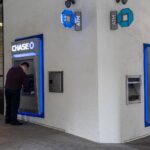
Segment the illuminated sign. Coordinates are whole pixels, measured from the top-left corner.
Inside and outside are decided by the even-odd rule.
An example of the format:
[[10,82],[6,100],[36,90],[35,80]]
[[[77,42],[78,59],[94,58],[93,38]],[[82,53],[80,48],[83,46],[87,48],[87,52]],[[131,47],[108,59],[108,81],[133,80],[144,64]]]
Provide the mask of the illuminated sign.
[[31,38],[33,39],[29,39],[18,41],[12,42],[11,45],[11,50],[13,54],[17,54],[24,53],[34,52],[38,50],[40,45],[39,40],[38,38]]
[[29,50],[33,50],[35,46],[34,42],[32,40],[31,42],[27,43],[18,44],[12,45],[12,52],[21,51]]
[[13,57],[16,58],[28,57],[32,56],[36,56],[36,53],[25,53],[21,54],[14,54]]

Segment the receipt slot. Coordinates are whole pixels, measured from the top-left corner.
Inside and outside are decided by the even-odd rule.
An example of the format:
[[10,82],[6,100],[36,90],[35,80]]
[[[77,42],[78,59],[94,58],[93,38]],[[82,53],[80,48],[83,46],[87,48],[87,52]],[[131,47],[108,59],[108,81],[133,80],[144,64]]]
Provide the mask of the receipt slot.
[[13,64],[14,66],[18,66],[22,63],[24,62],[28,62],[30,66],[28,71],[27,74],[29,81],[29,87],[31,92],[29,93],[23,88],[22,87],[21,94],[21,99],[20,103],[19,114],[24,115],[38,117],[44,117],[44,74],[43,55],[43,35],[36,35],[38,36],[34,36],[25,38],[18,39],[13,42],[12,43],[12,58]]

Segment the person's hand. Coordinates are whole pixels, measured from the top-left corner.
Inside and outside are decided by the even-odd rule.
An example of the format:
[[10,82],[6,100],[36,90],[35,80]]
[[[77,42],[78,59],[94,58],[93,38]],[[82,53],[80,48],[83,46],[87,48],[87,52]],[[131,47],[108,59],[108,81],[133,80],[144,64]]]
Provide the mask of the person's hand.
[[32,91],[31,90],[30,95],[34,95],[35,93],[36,92]]

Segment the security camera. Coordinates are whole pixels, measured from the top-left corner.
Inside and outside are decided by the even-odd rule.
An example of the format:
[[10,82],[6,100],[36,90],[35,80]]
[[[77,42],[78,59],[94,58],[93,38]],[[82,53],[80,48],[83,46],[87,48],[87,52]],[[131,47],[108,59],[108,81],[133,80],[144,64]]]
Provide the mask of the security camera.
[[121,0],[116,0],[116,3],[119,3],[120,1]]
[[125,4],[126,4],[128,0],[122,0],[122,3]]
[[120,3],[120,1],[123,3],[121,4],[126,4],[128,0],[120,0],[116,0],[116,3]]
[[69,8],[71,7],[71,4],[75,4],[75,0],[66,0],[65,3],[66,7]]
[[65,0],[65,4],[67,8],[70,8],[71,6],[71,1],[67,0],[66,2]]

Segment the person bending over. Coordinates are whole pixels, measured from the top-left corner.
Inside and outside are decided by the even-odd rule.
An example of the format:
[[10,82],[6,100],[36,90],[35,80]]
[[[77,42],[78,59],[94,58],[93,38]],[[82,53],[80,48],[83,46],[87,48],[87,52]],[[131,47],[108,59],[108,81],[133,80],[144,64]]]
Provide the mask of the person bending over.
[[6,105],[5,122],[7,124],[17,125],[21,125],[24,123],[19,122],[17,119],[17,115],[20,103],[20,93],[22,86],[26,91],[30,92],[29,89],[29,81],[27,76],[26,73],[29,68],[29,63],[25,62],[23,62],[20,66],[16,67],[14,67],[10,68],[6,76],[5,91]]

